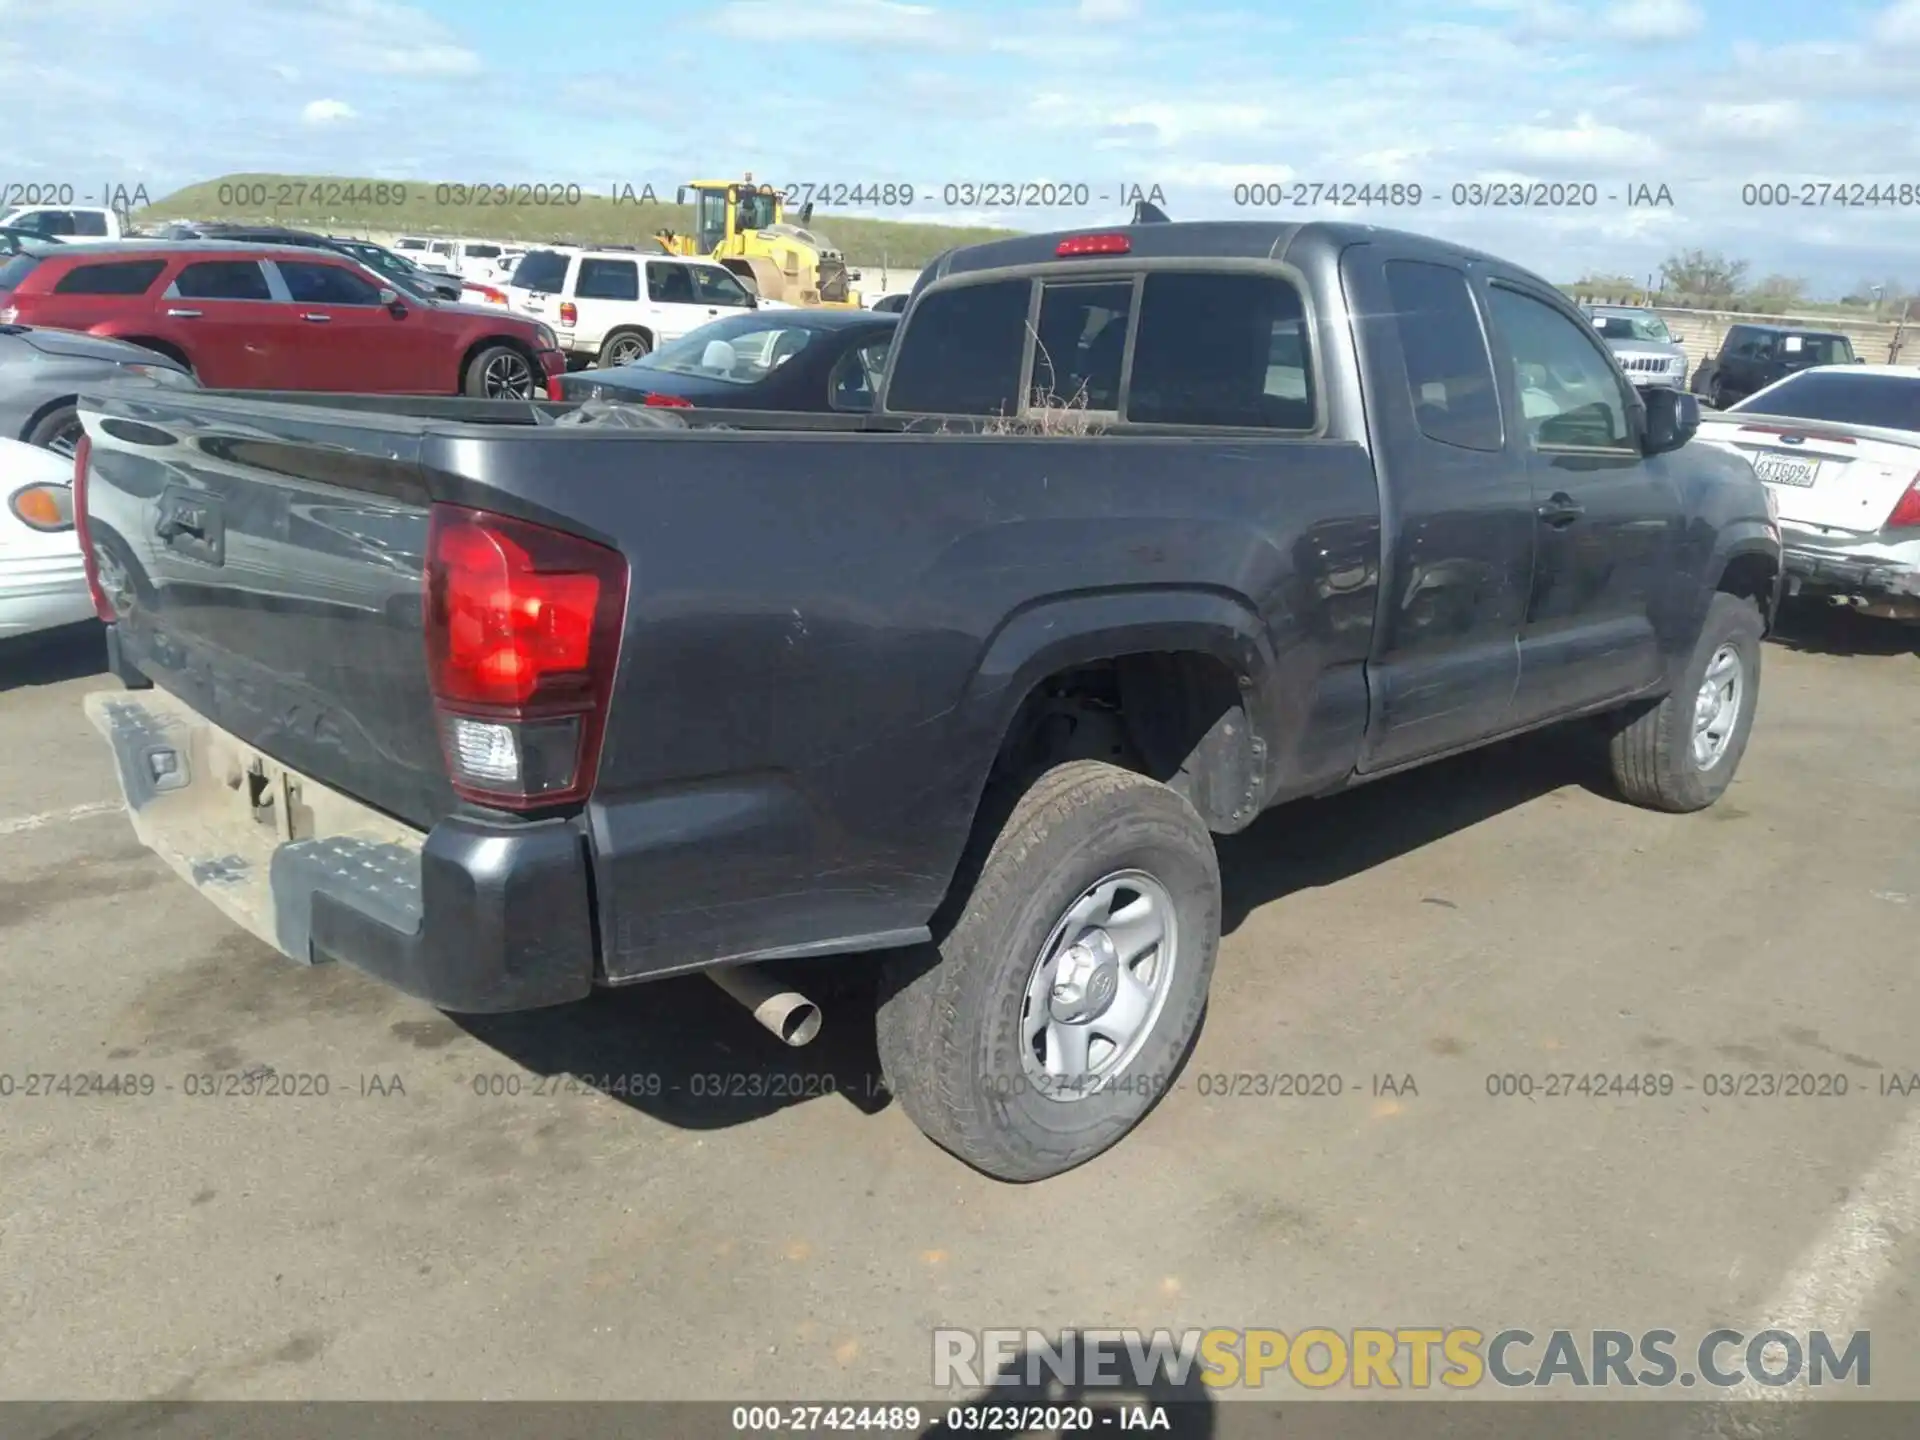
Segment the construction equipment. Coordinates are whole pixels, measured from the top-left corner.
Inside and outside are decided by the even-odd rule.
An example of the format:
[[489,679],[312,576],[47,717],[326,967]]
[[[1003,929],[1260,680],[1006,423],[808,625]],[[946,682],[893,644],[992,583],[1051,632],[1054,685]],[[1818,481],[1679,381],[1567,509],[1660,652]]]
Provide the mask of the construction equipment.
[[716,258],[764,299],[809,307],[860,308],[861,297],[852,290],[844,255],[823,235],[808,228],[812,203],[800,207],[796,224],[788,224],[780,191],[764,183],[756,185],[749,172],[740,181],[700,180],[679,187],[675,203],[694,206],[694,231],[690,236],[663,229],[654,238],[670,254]]

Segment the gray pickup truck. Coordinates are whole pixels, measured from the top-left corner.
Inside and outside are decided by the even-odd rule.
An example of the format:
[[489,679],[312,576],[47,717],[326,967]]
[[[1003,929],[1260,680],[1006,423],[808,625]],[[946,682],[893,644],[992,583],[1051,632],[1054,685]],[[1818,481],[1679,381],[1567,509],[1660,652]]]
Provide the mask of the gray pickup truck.
[[948,252],[915,285],[873,415],[842,416],[163,391],[85,396],[78,512],[120,690],[91,695],[140,837],[231,916],[299,962],[340,959],[456,1013],[548,1006],[664,976],[706,970],[790,1041],[818,1026],[806,997],[784,991],[793,959],[885,951],[876,1035],[887,1085],[927,1135],[1002,1179],[1050,1177],[1117,1143],[1156,1102],[1197,1037],[1219,940],[1222,903],[1213,841],[1284,801],[1325,794],[1569,717],[1589,717],[1625,799],[1676,813],[1709,806],[1731,781],[1748,738],[1780,576],[1780,542],[1764,490],[1743,458],[1689,440],[1700,417],[1690,395],[1636,391],[1577,310],[1543,280],[1490,256],[1379,228],[1325,224],[1145,223],[1107,231],[1026,236]]

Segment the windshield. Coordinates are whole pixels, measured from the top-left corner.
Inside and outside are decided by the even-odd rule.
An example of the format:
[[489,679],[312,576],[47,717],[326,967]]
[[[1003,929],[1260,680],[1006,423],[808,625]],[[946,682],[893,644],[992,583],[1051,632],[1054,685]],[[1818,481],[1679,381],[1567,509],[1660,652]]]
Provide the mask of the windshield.
[[1859,373],[1855,371],[1812,371],[1800,373],[1732,406],[1727,413],[1741,412],[1788,418],[1920,432],[1920,377]]
[[772,321],[757,314],[721,320],[701,327],[635,364],[640,368],[698,377],[743,385],[757,384],[804,349],[814,339],[814,331],[804,327]]
[[775,196],[768,190],[756,190],[740,187],[737,193],[736,230],[764,229],[775,223]]
[[1611,340],[1635,340],[1662,343],[1672,343],[1671,333],[1662,320],[1654,316],[1596,315],[1593,319],[1594,327],[1603,338]]

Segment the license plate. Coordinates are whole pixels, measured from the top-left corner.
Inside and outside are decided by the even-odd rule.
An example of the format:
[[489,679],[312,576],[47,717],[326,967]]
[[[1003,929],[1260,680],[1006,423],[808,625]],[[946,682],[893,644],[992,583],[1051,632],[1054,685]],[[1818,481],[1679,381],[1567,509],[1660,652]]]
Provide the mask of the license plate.
[[1819,462],[1775,455],[1762,455],[1753,461],[1756,473],[1762,481],[1801,488],[1810,488],[1815,482]]

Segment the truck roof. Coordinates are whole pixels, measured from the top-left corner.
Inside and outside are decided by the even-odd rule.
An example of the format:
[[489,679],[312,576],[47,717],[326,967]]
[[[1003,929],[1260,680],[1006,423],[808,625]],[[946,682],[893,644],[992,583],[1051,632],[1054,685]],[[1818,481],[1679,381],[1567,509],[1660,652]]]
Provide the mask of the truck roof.
[[[1059,263],[1056,246],[1067,237],[1095,234],[1123,234],[1131,239],[1131,258],[1200,259],[1297,259],[1315,250],[1332,257],[1351,245],[1388,238],[1426,250],[1437,258],[1488,263],[1524,273],[1524,268],[1491,254],[1412,232],[1349,222],[1193,221],[1110,226],[1088,225],[959,247],[940,257],[922,278],[925,284],[953,274],[1001,268]],[[1103,257],[1088,257],[1089,264]]]

